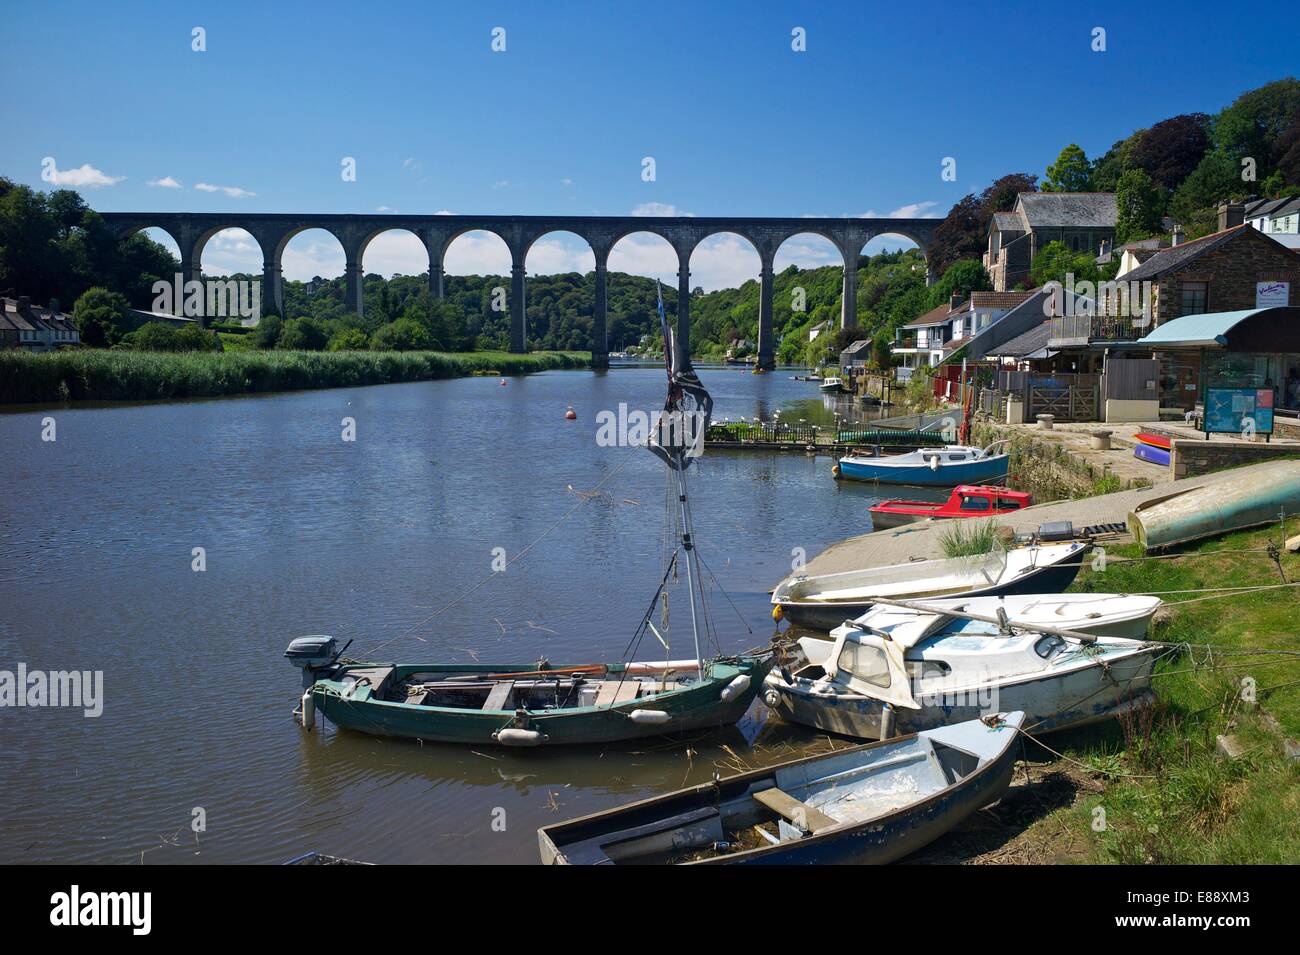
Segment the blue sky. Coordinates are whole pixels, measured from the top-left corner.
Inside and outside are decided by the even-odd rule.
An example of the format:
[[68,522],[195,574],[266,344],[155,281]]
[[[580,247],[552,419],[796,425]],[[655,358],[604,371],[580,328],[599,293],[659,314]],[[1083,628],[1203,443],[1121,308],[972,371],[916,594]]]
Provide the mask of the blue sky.
[[[1076,141],[1093,157],[1135,129],[1182,112],[1219,110],[1243,91],[1297,72],[1300,4],[1264,1],[1245,9],[1217,3],[1027,4],[819,3],[221,3],[41,3],[0,0],[8,41],[0,61],[0,174],[40,188],[42,159],[54,157],[60,177],[100,210],[628,214],[638,210],[703,215],[943,215],[954,201],[1008,172],[1041,173],[1065,144]],[[734,284],[757,273],[757,257],[743,241],[723,236],[697,251],[691,267],[705,287]],[[285,253],[288,277],[341,274],[342,254],[326,235],[306,232]],[[390,232],[367,251],[366,270],[419,272],[428,264],[413,237]],[[447,261],[452,273],[508,269],[508,255],[496,239],[472,235],[455,243]],[[610,267],[670,276],[676,267],[665,245],[634,238],[619,244]],[[560,237],[535,246],[529,271],[581,269],[591,258],[585,247]],[[238,233],[209,244],[205,271],[260,267],[260,252]],[[794,239],[778,261],[810,265],[839,259],[814,240]],[[943,157],[957,160],[956,182],[940,180]],[[1094,26],[1106,29],[1106,52],[1091,50]],[[344,156],[357,161],[356,182],[340,177]],[[656,181],[642,181],[642,159],[655,157]],[[191,50],[194,27],[206,30],[206,52]],[[505,28],[505,52],[491,51],[493,28]],[[793,28],[806,30],[806,52],[792,51]]]

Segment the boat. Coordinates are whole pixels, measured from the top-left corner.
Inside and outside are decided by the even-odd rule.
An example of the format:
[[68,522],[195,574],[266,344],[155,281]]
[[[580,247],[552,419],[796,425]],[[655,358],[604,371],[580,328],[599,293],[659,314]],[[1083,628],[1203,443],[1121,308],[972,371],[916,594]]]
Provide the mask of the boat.
[[1135,439],[1140,443],[1153,447],[1159,448],[1167,451],[1171,449],[1172,440],[1169,436],[1145,432],[1140,432],[1135,435]]
[[834,470],[836,476],[847,479],[897,484],[950,487],[961,484],[978,484],[1007,479],[1010,452],[992,454],[989,449],[963,445],[946,445],[939,448],[924,448],[916,451],[894,455],[851,454],[840,458]]
[[833,376],[822,378],[818,387],[822,393],[836,394],[842,390],[842,379],[838,377]]
[[993,485],[958,485],[944,502],[932,502],[898,499],[887,500],[869,508],[874,530],[889,529],[929,519],[988,517],[1020,510],[1033,504],[1032,494]]
[[1171,546],[1247,528],[1276,523],[1280,514],[1292,515],[1300,511],[1300,460],[1280,460],[1258,464],[1238,472],[1229,472],[1199,484],[1140,503],[1127,517],[1128,529],[1140,545],[1149,550]]
[[1026,732],[1041,734],[1098,722],[1153,702],[1149,681],[1162,646],[1134,639],[1105,636],[1035,622],[1023,624],[1010,615],[981,617],[970,609],[945,608],[931,613],[926,602],[905,602],[903,607],[884,607],[834,631],[834,645],[821,661],[767,677],[763,700],[786,720],[830,732],[865,739],[885,738],[897,732],[917,732],[1001,710],[1022,710],[1026,715]]
[[[1146,636],[1153,618],[1163,603],[1158,597],[1145,595],[1090,593],[1016,595],[1005,597],[976,597],[928,599],[923,602],[937,611],[956,613],[968,611],[979,616],[974,619],[950,616],[936,621],[929,631],[931,635],[955,631],[997,633],[997,626],[979,620],[1001,619],[999,613],[1004,614],[1010,625],[1031,628],[1044,625],[1104,637],[1139,640]],[[799,648],[807,664],[824,666],[829,662],[836,638],[807,634],[798,639]],[[880,629],[907,622],[913,612],[880,605],[854,621],[855,625]]]
[[553,666],[548,663],[401,663],[345,660],[333,637],[318,635],[297,638],[284,654],[302,673],[303,691],[298,716],[305,729],[311,729],[318,712],[337,726],[369,734],[462,744],[529,747],[609,742],[717,728],[736,723],[749,707],[772,664],[772,652],[704,658],[697,620],[708,620],[698,582],[700,570],[687,495],[686,473],[711,420],[712,401],[675,339],[660,300],[659,313],[664,338],[668,393],[659,427],[653,429],[647,447],[667,465],[672,493],[668,496],[678,540],[647,609],[628,644],[630,658],[649,633],[667,650],[668,643],[652,621],[658,612],[667,613],[669,582],[684,567],[695,655],[690,659]]
[[1049,544],[1034,543],[982,555],[929,560],[822,575],[793,575],[780,582],[772,593],[773,616],[797,626],[828,631],[871,610],[876,598],[908,599],[1061,593],[1072,583],[1090,546],[1080,540]]
[[1134,455],[1137,459],[1163,466],[1167,466],[1171,463],[1172,452],[1168,449],[1139,442],[1134,446]]
[[1001,798],[1010,785],[1024,713],[1011,712],[796,760],[706,783],[538,829],[539,850],[543,864],[597,865],[630,864],[880,864],[897,861],[939,839],[973,813]]

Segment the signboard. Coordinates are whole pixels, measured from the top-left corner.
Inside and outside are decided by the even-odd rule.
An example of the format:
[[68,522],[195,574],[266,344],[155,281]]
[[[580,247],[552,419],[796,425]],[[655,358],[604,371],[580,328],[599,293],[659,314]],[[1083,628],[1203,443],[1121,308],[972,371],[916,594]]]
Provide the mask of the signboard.
[[1203,430],[1207,435],[1211,433],[1241,433],[1271,434],[1273,430],[1273,392],[1271,388],[1231,388],[1208,387],[1206,391],[1204,422]]
[[1281,306],[1287,306],[1289,302],[1289,283],[1281,281],[1273,282],[1256,282],[1256,308],[1263,308]]

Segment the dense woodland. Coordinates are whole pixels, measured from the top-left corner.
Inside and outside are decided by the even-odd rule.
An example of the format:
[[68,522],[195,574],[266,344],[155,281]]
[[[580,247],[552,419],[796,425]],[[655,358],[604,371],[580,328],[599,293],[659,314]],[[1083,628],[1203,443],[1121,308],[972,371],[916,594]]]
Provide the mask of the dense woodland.
[[[940,279],[926,288],[927,263],[918,250],[858,258],[858,328],[839,330],[841,268],[787,269],[776,275],[773,319],[781,361],[816,363],[828,360],[848,341],[868,337],[882,363],[895,328],[947,299],[951,293],[991,287],[980,262],[992,213],[1010,209],[1020,191],[1115,191],[1119,208],[1118,242],[1158,235],[1172,218],[1193,238],[1214,231],[1219,201],[1300,194],[1300,82],[1290,77],[1247,92],[1215,115],[1197,113],[1175,116],[1134,132],[1091,160],[1077,144],[1067,145],[1043,175],[1012,172],[956,202],[937,230],[928,265]],[[119,244],[76,191],[40,192],[0,177],[0,294],[78,305],[73,312],[86,345],[159,351],[217,347],[217,338],[158,328],[134,329],[124,307],[150,308],[153,281],[171,277],[179,266],[168,250],[141,235]],[[392,277],[369,274],[364,277],[364,318],[345,309],[343,277],[316,283],[285,282],[284,315],[267,315],[255,331],[226,326],[219,331],[225,348],[315,350],[479,350],[504,348],[508,344],[509,313],[492,309],[494,288],[510,286],[508,276],[447,276],[443,302],[431,299],[426,275]],[[591,344],[594,274],[530,277],[527,298],[529,348],[585,351]],[[751,352],[757,340],[758,277],[738,288],[692,293],[692,350],[709,357]],[[651,279],[611,272],[608,285],[609,345],[614,351],[657,346],[656,283]],[[1052,242],[1033,263],[1034,284],[1072,272],[1079,278],[1105,278],[1092,259]],[[809,330],[825,320],[830,332],[809,343]],[[665,308],[674,315],[676,287],[665,287]],[[803,309],[796,309],[796,289],[802,289]]]

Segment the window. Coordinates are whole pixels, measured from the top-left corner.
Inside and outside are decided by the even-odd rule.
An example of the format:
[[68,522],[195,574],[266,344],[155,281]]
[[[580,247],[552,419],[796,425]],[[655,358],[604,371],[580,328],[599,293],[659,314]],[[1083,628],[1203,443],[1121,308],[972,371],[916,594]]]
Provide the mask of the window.
[[846,672],[856,679],[884,688],[889,688],[891,681],[889,670],[884,651],[878,647],[852,642],[846,642],[837,662],[838,671]]
[[996,499],[995,506],[997,510],[1014,510],[1019,509],[1019,501],[1011,498],[1002,498],[1000,497]]
[[960,506],[960,509],[964,511],[986,511],[990,509],[990,505],[987,498],[974,496],[963,496]]
[[1182,302],[1181,316],[1207,313],[1208,283],[1202,282],[1181,282]]

